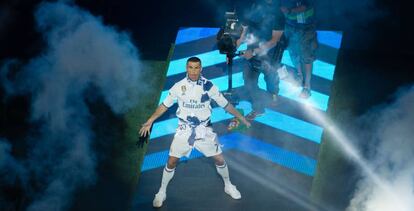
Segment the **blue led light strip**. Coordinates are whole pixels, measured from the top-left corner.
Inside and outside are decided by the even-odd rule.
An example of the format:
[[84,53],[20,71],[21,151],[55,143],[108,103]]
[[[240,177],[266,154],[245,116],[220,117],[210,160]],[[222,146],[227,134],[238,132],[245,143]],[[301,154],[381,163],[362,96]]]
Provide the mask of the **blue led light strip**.
[[[326,79],[332,81],[334,72],[335,66],[331,64],[318,60],[313,63],[314,66],[312,74]],[[196,55],[193,55],[200,58],[202,62],[203,68],[204,68],[225,62],[226,57],[222,54],[220,54],[218,50],[214,50],[216,51],[212,51]],[[167,77],[185,72],[186,62],[189,57],[184,58],[171,61],[168,68]],[[282,63],[294,67],[290,57],[288,51],[285,51],[282,58]],[[243,44],[239,49],[244,49],[247,47]],[[235,60],[241,57],[234,57]]]
[[[216,36],[219,30],[219,28],[215,28],[195,27],[191,27],[187,28],[179,29],[175,43],[176,45],[205,38],[213,36]],[[341,44],[342,35],[337,32],[331,31],[317,31],[317,36],[319,44],[320,43],[334,48],[339,49]]]
[[[278,112],[267,109],[265,115],[254,120],[266,125],[306,139],[319,144],[323,130],[321,127],[312,124],[299,119],[294,118]],[[154,123],[154,128],[150,136],[150,139],[154,139],[162,136],[169,135],[175,133],[178,121],[178,119],[176,118],[166,120]],[[213,109],[212,117],[211,120],[213,123],[233,118],[231,114],[225,112],[222,108],[218,107]],[[244,113],[248,113],[252,110],[249,102],[245,101],[241,101],[237,107],[238,108],[243,109]]]
[[[315,60],[313,64],[312,75],[315,75],[328,80],[333,80],[333,77],[335,69],[335,65],[330,64],[319,60]],[[284,51],[284,53],[282,59],[282,63],[289,66],[294,67],[294,66],[291,59],[289,51]]]
[[338,32],[330,31],[317,31],[317,34],[318,42],[325,45],[332,47],[336,49],[339,49],[341,44],[342,36],[341,34],[338,34]]
[[[237,133],[225,134],[219,138],[222,145],[224,144],[223,151],[231,150],[232,149],[241,151],[261,158],[291,169],[309,176],[313,176],[316,168],[316,162],[315,160],[299,154],[292,152],[264,142],[264,141]],[[164,166],[167,160],[169,150],[158,152],[146,155],[140,172],[142,172]],[[194,150],[189,158],[184,158],[180,160],[194,159],[203,156],[200,152]]]
[[[301,89],[300,87],[296,87],[285,81],[281,80],[279,86],[280,92],[279,90],[279,95],[304,104],[309,104],[313,107],[321,110],[326,112],[328,104],[329,96],[326,95],[313,90],[311,90],[311,98],[305,99],[298,97],[299,93],[300,93]],[[219,87],[219,91],[224,91],[228,89],[228,76],[224,76],[212,79],[212,83]],[[243,87],[244,81],[241,72],[233,74],[233,84],[232,82],[233,88]],[[266,84],[262,73],[259,77],[259,87],[265,91]],[[168,94],[168,90],[166,90],[161,93],[159,104],[163,101]]]
[[[167,73],[167,77],[185,72],[186,63],[187,59],[193,56],[200,58],[201,59],[203,68],[204,68],[218,64],[223,63],[226,61],[226,57],[224,54],[220,54],[218,50],[213,50],[215,51],[206,52],[201,54],[193,55],[192,56],[174,60],[170,61]],[[238,50],[244,50],[248,47],[247,46],[246,44],[242,44],[239,48]],[[234,60],[241,59],[238,56],[234,58]]]
[[175,43],[176,45],[184,43],[201,39],[206,38],[212,36],[216,36],[219,30],[219,28],[214,28],[197,27],[193,27],[189,28],[179,29]]

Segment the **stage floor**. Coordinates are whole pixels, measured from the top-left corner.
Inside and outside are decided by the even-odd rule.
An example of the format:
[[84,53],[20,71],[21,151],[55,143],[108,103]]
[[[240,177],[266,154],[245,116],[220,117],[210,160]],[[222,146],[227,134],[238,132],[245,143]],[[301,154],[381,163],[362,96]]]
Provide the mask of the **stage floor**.
[[[181,160],[176,170],[175,175],[168,188],[167,198],[161,210],[305,210],[319,209],[309,201],[312,180],[316,170],[319,147],[324,129],[303,107],[308,106],[312,112],[325,113],[328,108],[331,85],[333,80],[338,53],[343,35],[339,32],[327,31],[318,31],[319,47],[312,78],[312,96],[306,100],[299,98],[301,87],[296,87],[287,79],[280,82],[280,95],[278,104],[267,106],[265,115],[257,118],[250,129],[242,132],[229,132],[226,128],[231,116],[221,108],[214,108],[212,117],[213,127],[218,134],[223,148],[225,158],[228,164],[232,183],[237,186],[242,195],[241,200],[234,200],[224,192],[223,182],[216,172],[213,160],[204,157],[195,149],[189,159]],[[167,72],[167,79],[159,102],[165,98],[168,89],[176,82],[185,76],[185,61],[192,56],[198,56],[203,62],[203,75],[219,87],[221,91],[226,91],[228,86],[225,59],[225,55],[219,54],[216,45],[217,28],[182,28],[178,32],[172,57]],[[168,156],[168,152],[177,124],[175,114],[176,106],[174,106],[154,124],[149,146],[142,167],[138,188],[134,199],[133,210],[151,210],[153,197],[159,188],[163,169]],[[245,60],[235,57],[233,69],[233,86],[235,93],[240,96],[239,108],[246,114],[251,111],[251,104],[244,96],[242,72]],[[289,55],[286,50],[282,60],[289,72],[293,71]],[[261,89],[266,89],[262,75],[259,81]]]

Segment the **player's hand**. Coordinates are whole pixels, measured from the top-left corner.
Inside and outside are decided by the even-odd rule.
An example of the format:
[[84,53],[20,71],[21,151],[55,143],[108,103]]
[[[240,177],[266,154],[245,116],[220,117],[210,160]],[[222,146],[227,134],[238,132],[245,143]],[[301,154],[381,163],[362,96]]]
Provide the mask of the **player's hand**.
[[244,124],[245,124],[247,128],[250,128],[251,127],[251,123],[248,121],[243,117],[241,120],[243,123]]
[[152,122],[147,121],[147,123],[146,121],[143,125],[142,123],[142,126],[139,131],[140,136],[145,137],[149,135],[150,133],[151,128],[152,126]]

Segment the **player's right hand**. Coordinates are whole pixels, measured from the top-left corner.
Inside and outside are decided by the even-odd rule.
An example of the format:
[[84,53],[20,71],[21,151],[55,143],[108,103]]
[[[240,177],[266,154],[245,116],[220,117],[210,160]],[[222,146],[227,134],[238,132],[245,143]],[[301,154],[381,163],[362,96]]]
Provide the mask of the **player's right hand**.
[[146,123],[142,124],[142,126],[139,131],[140,136],[143,136],[144,137],[150,134],[150,130],[152,125],[152,122],[148,122],[148,120]]

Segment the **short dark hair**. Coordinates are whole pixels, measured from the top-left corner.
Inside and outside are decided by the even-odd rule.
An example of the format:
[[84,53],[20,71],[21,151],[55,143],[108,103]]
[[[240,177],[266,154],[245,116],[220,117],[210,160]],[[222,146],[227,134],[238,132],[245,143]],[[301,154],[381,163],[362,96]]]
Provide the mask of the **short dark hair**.
[[190,62],[196,62],[200,63],[200,67],[201,65],[201,60],[197,57],[190,57],[187,61],[187,65],[189,61]]

